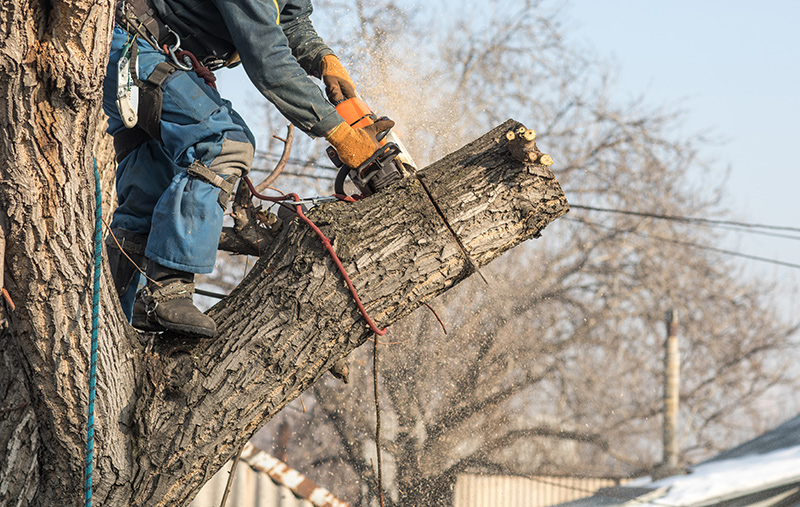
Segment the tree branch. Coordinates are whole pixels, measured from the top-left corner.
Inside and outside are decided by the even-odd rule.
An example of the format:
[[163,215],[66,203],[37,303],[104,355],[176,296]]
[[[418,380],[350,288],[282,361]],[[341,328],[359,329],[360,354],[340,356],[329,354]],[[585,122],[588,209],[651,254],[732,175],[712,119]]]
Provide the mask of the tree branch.
[[[203,481],[198,470],[215,469],[273,415],[308,387],[340,358],[365,341],[369,333],[330,261],[323,253],[318,239],[296,220],[286,225],[240,286],[209,313],[218,323],[219,335],[215,341],[197,343],[190,355],[168,358],[170,348],[158,348],[148,369],[161,375],[165,381],[144,385],[137,409],[141,448],[138,464],[160,471],[143,478],[137,489],[148,497],[170,502],[184,498]],[[548,223],[567,212],[567,203],[551,171],[547,167],[515,161],[505,148],[505,132],[521,125],[510,121],[419,173],[420,180],[408,177],[387,190],[357,203],[336,203],[315,208],[310,215],[330,238],[368,310],[380,327],[391,324],[473,273],[476,266],[484,265],[525,239],[537,236]],[[169,490],[167,477],[181,477],[181,486]]]
[[290,156],[294,137],[294,125],[290,123],[287,128],[287,134],[286,139],[281,139],[284,143],[282,154],[276,166],[268,177],[256,186],[256,192],[261,193],[273,184],[280,175],[287,163]]

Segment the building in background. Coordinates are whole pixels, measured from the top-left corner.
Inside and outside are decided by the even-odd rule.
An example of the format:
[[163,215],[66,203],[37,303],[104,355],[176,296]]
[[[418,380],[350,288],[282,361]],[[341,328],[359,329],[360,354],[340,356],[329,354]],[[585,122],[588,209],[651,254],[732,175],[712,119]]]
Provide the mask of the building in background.
[[[686,474],[674,475],[657,480],[643,477],[624,484],[618,479],[558,477],[539,477],[527,478],[503,476],[462,475],[458,477],[454,494],[454,507],[542,507],[554,505],[561,507],[646,507],[702,507],[709,506],[742,507],[787,507],[800,505],[800,414],[774,429],[688,469]],[[242,462],[237,470],[227,505],[231,507],[351,507],[324,489],[319,487],[279,460],[248,444],[242,455]],[[228,477],[229,463],[202,490],[189,507],[218,507],[223,494]]]
[[[459,476],[456,484],[453,507],[544,507],[590,496],[600,489],[619,485],[620,481],[613,479],[561,477],[540,477],[528,478],[505,476],[490,476],[465,474]],[[292,490],[262,471],[255,470],[243,462],[237,468],[226,507],[318,507],[307,499],[298,498]],[[231,465],[229,461],[204,487],[189,507],[219,507],[228,478]],[[334,505],[329,503],[321,505]]]
[[771,507],[787,507],[800,505],[800,414],[772,430],[690,468],[685,475],[675,475],[654,481],[647,478],[631,481],[628,485],[601,489],[593,497],[562,504],[558,507],[608,507],[617,506],[700,507],[711,506],[742,507],[746,506]]
[[[328,491],[314,483],[297,470],[293,469],[280,460],[249,443],[242,450],[239,464],[236,468],[226,506],[231,507],[352,507]],[[195,499],[190,503],[189,507],[219,507],[228,482],[232,462],[228,462],[201,490]]]
[[[226,507],[352,507],[347,503],[310,481],[301,473],[291,468],[281,461],[249,443],[242,453],[241,460],[236,469]],[[525,478],[519,477],[462,474],[458,477],[455,488],[453,507],[544,507],[589,496],[601,489],[621,484],[621,480],[610,478],[542,477]],[[218,507],[224,494],[231,467],[230,461],[205,485],[189,507]]]
[[606,478],[553,477],[545,476],[528,478],[508,476],[492,476],[463,474],[458,476],[455,488],[453,507],[545,507],[590,496],[601,489],[620,485],[622,481],[618,479]]

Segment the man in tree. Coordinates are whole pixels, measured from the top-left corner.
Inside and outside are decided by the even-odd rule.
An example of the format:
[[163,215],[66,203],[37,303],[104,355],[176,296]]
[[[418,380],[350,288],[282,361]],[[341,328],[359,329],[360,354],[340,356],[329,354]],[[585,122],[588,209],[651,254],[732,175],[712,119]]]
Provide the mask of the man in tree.
[[[145,331],[170,330],[203,337],[215,336],[215,323],[192,303],[194,273],[210,273],[214,267],[223,214],[237,178],[247,173],[252,163],[255,140],[246,123],[214,88],[210,70],[241,62],[252,82],[293,124],[311,136],[324,137],[335,147],[343,163],[356,168],[376,151],[374,133],[394,125],[388,120],[354,131],[331,105],[356,95],[353,82],[331,49],[320,39],[311,22],[312,0],[238,0],[195,3],[178,0],[123,0],[118,6],[104,91],[104,107],[117,154],[117,188],[119,205],[113,218],[108,244],[109,260],[122,307],[134,326]],[[136,293],[140,276],[127,256],[139,265],[147,265],[147,285]],[[309,76],[323,78],[329,103]],[[192,59],[202,62],[197,74],[189,72]],[[131,94],[139,92],[138,120]]]

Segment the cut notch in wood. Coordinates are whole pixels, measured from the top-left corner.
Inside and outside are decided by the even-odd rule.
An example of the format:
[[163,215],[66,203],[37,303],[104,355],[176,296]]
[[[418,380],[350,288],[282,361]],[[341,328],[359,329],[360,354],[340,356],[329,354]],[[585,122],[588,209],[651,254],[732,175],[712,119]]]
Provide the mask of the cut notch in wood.
[[472,268],[479,276],[487,286],[489,285],[488,281],[481,272],[477,264],[469,253],[461,240],[452,227],[424,181],[424,175],[418,174],[417,178],[437,213],[444,223],[447,229],[464,255],[467,261]]

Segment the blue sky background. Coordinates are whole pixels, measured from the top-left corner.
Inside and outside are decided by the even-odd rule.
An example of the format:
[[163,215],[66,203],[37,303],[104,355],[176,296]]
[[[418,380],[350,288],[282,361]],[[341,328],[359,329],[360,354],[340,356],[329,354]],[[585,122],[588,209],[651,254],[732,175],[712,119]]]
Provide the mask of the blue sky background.
[[[800,118],[800,0],[768,0],[757,2],[738,0],[675,0],[668,2],[633,0],[571,0],[567,2],[544,2],[552,8],[563,4],[561,20],[568,40],[606,60],[619,71],[616,94],[620,101],[642,96],[650,107],[663,105],[684,111],[682,136],[704,131],[720,142],[705,145],[700,154],[711,163],[721,178],[729,168],[727,200],[723,203],[732,213],[732,219],[756,223],[800,227],[800,129],[797,124]],[[800,241],[732,233],[722,248],[800,265]],[[800,270],[740,259],[748,274],[779,284],[783,307],[794,320],[800,319],[798,292],[800,285]],[[218,73],[220,93],[229,98],[254,129],[259,125],[260,104],[265,104],[240,69]]]
[[[737,219],[749,222],[800,227],[800,158],[796,153],[800,140],[800,31],[796,22],[800,17],[800,2],[791,0],[771,0],[756,2],[737,0],[675,0],[667,2],[624,0],[572,0],[564,12],[568,31],[575,42],[593,49],[599,56],[612,59],[619,69],[618,93],[621,98],[643,95],[650,105],[668,104],[682,109],[686,135],[706,130],[722,142],[704,147],[702,153],[722,175],[725,168],[730,168],[727,206]],[[749,254],[800,264],[800,241],[748,235],[732,235],[725,247]],[[800,284],[800,270],[742,260],[749,273],[780,281],[788,298]],[[796,320],[800,317],[797,307],[800,301],[787,299],[787,308]]]

